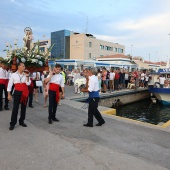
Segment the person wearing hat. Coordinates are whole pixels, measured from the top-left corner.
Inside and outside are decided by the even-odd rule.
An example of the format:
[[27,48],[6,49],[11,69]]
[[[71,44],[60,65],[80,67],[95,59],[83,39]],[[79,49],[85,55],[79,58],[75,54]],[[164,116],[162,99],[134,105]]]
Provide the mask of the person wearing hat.
[[87,84],[86,88],[80,90],[83,92],[89,92],[89,96],[88,101],[89,99],[88,116],[88,120],[87,124],[84,124],[85,127],[93,127],[93,116],[97,119],[98,123],[97,122],[96,126],[102,126],[105,122],[102,116],[101,117],[101,113],[98,110],[98,103],[100,98],[99,95],[98,76],[97,78],[96,74],[97,72],[95,68],[89,68],[87,69],[88,79],[89,77],[88,86]]
[[4,62],[2,60],[0,64],[1,65],[0,70],[0,111],[4,110],[3,109],[3,91],[5,95],[5,104],[4,106],[5,110],[9,110],[8,105],[8,101],[9,103],[8,98],[7,88],[8,82],[8,73],[6,69],[4,68],[6,67]]

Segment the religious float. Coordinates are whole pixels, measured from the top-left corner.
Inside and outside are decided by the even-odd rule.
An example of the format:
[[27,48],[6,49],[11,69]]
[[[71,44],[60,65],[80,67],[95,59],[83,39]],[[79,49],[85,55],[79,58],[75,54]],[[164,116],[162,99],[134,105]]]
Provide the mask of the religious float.
[[7,41],[6,46],[6,54],[7,54],[3,61],[6,64],[7,68],[11,69],[14,73],[17,69],[17,64],[18,62],[22,62],[25,64],[26,68],[29,72],[40,72],[49,70],[48,62],[48,58],[50,53],[53,46],[53,45],[48,48],[47,51],[48,52],[42,52],[40,49],[39,41],[36,43],[32,43],[32,38],[33,40],[32,33],[33,35],[32,30],[29,26],[24,29],[25,35],[23,39],[24,41],[24,46],[21,48],[17,48],[17,43],[15,39],[14,44],[14,50],[12,47]]
[[151,76],[152,76],[151,82],[149,84],[149,92],[153,94],[158,100],[158,101],[164,105],[170,105],[170,86],[162,88],[160,86],[158,77],[161,75],[165,75],[164,76],[167,80],[168,76],[169,74],[170,76],[170,68],[165,68],[167,69],[158,69],[158,71],[154,73],[153,72]]

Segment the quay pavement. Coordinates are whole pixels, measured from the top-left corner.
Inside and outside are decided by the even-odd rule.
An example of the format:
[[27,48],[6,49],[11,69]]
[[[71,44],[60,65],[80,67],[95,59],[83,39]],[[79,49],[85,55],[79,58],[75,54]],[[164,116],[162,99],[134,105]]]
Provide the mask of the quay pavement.
[[[94,128],[83,127],[83,124],[87,122],[87,109],[81,109],[84,103],[77,102],[69,99],[75,97],[82,97],[79,95],[75,95],[72,85],[66,88],[66,98],[61,101],[62,106],[58,106],[57,117],[61,122],[55,122],[51,125],[48,124],[48,108],[43,108],[43,94],[39,93],[39,103],[34,103],[34,109],[27,107],[26,123],[29,127],[22,127],[17,124],[13,131],[9,131],[9,126],[11,111],[4,110],[0,112],[0,170],[166,170],[170,169],[170,127],[163,128],[159,126],[151,125],[107,115],[103,115],[106,122],[102,127],[95,127],[96,121],[94,121]],[[109,108],[99,107],[100,110],[105,110]],[[10,102],[10,108],[12,108],[12,102]]]

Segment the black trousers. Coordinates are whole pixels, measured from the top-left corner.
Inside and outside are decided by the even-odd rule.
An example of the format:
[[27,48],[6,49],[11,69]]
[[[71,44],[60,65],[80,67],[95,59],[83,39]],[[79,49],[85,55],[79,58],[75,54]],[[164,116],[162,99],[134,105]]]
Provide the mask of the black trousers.
[[28,101],[29,106],[32,106],[33,96],[33,92],[29,92],[29,103]]
[[12,126],[16,126],[15,125],[17,122],[17,117],[20,103],[21,105],[21,109],[19,123],[23,123],[25,119],[26,111],[26,104],[25,106],[22,102],[21,104],[20,101],[22,93],[21,91],[16,91],[15,89],[14,93],[13,98],[14,96],[13,102],[14,100],[13,104],[13,108],[12,112],[10,125]]
[[100,112],[98,110],[98,106],[99,98],[89,98],[89,102],[88,115],[88,124],[93,125],[93,116],[96,118],[99,123],[103,123],[104,121],[103,117],[102,117]]
[[115,90],[118,90],[119,88],[119,79],[114,79],[114,86]]
[[129,80],[125,80],[125,87],[127,88]]
[[55,118],[57,109],[56,94],[56,92],[51,90],[49,90],[49,106],[48,111],[49,109],[49,115],[48,119],[50,120]]
[[3,108],[3,90],[5,93],[5,107],[8,107],[8,94],[6,88],[5,90],[5,85],[4,84],[0,84],[0,108]]

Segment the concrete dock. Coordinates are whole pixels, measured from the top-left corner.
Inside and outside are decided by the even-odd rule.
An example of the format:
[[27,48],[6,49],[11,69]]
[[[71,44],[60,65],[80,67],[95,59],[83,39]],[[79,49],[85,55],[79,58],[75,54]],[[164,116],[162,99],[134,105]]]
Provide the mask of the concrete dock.
[[[165,127],[147,124],[118,117],[102,114],[106,122],[102,127],[92,127],[94,128],[83,127],[83,124],[87,122],[87,109],[81,109],[84,103],[77,102],[69,99],[75,97],[79,97],[79,95],[74,95],[73,87],[66,87],[66,99],[61,100],[62,105],[58,106],[57,117],[61,122],[55,122],[51,125],[48,124],[48,108],[43,108],[43,94],[39,94],[39,103],[34,103],[34,109],[27,107],[26,124],[29,126],[25,128],[17,125],[13,131],[9,131],[9,126],[11,111],[0,111],[0,170],[83,170],[162,170],[166,170],[170,169],[170,127],[168,123]],[[101,112],[110,108],[105,107],[98,107]],[[12,108],[12,101],[10,104],[10,108]],[[97,123],[95,119],[94,125]]]

